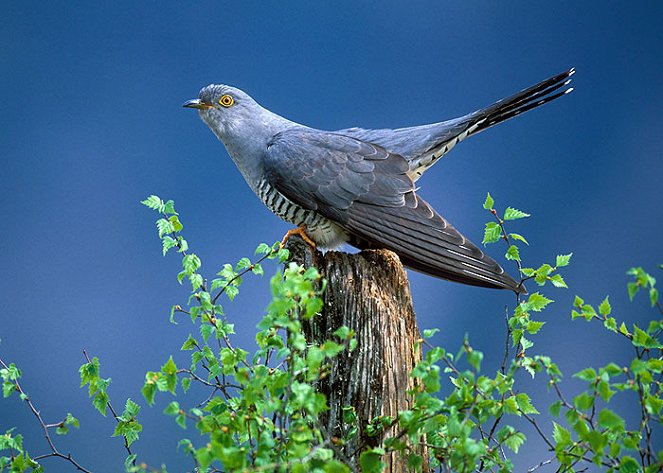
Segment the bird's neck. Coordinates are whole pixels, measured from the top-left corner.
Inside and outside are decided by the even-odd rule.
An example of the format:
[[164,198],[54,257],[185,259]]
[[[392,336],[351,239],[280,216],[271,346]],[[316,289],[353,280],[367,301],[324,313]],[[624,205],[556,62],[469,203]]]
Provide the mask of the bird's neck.
[[258,184],[263,175],[262,158],[268,143],[274,135],[287,129],[303,126],[262,108],[258,115],[254,115],[248,119],[234,121],[232,128],[226,128],[219,138],[223,143],[231,157],[247,182],[256,194]]

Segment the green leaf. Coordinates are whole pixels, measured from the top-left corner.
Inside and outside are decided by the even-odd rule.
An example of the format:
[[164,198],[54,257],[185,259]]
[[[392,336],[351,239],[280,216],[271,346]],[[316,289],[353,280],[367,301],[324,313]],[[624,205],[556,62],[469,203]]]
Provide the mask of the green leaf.
[[619,328],[619,332],[623,334],[624,335],[630,335],[630,334],[624,322],[622,322]]
[[619,467],[619,473],[637,473],[641,471],[639,463],[633,458],[627,455],[621,457]]
[[168,220],[171,222],[173,229],[174,233],[180,232],[183,228],[183,226],[176,215],[171,215]]
[[146,199],[140,202],[149,208],[156,210],[161,213],[164,211],[165,204],[157,195],[151,195]]
[[244,257],[239,260],[239,261],[236,265],[235,270],[238,272],[242,270],[247,269],[251,267],[251,262],[248,258]]
[[554,286],[560,288],[568,288],[568,287],[563,278],[560,274],[553,274],[555,275],[549,277],[549,279]]
[[164,410],[164,414],[171,416],[173,416],[178,415],[180,411],[180,407],[178,402],[174,401],[171,401]]
[[360,456],[360,461],[361,471],[364,473],[379,473],[387,465],[381,461],[381,458],[385,453],[384,449],[380,448],[371,448],[363,451]]
[[599,432],[595,430],[591,430],[586,436],[589,443],[592,451],[597,454],[601,454],[608,441],[607,435]]
[[485,224],[485,230],[484,237],[482,243],[484,246],[490,243],[494,243],[500,239],[501,232],[501,228],[497,223],[493,222],[489,222]]
[[633,338],[632,342],[634,346],[648,348],[661,348],[661,344],[647,333],[635,325],[634,326]]
[[611,317],[607,317],[605,321],[604,322],[604,327],[614,332],[617,332],[617,327],[615,318]]
[[536,274],[536,270],[532,269],[534,268],[523,267],[521,270],[522,274],[528,277],[534,276]]
[[159,375],[153,372],[147,372],[145,378],[146,376],[146,380],[141,390],[142,394],[148,403],[149,405],[153,405],[155,396],[157,389],[156,381],[154,378]]
[[504,257],[508,260],[512,260],[521,261],[518,248],[514,245],[511,245],[508,249]]
[[663,400],[655,396],[647,394],[644,399],[644,404],[646,409],[649,414],[654,415],[659,415],[663,407]]
[[[523,351],[524,351],[534,346],[534,343],[523,336],[521,336],[520,339],[520,343],[522,346]],[[527,368],[527,365],[525,365],[525,368]],[[532,374],[533,377],[533,373],[529,373]]]
[[109,398],[105,391],[99,391],[93,400],[93,406],[104,416],[106,416],[106,412],[108,401],[109,403]]
[[517,401],[515,396],[511,396],[511,397],[506,398],[503,403],[503,407],[505,412],[511,414],[517,414],[519,417],[521,414],[519,410],[518,411],[518,406]]
[[179,214],[175,211],[174,202],[173,200],[169,200],[167,201],[166,201],[163,208],[163,212],[167,214],[170,214],[177,215]]
[[[83,364],[79,369],[81,381],[80,387],[82,387],[89,383],[94,382],[99,378],[99,368],[100,364],[98,358],[94,357],[91,362]],[[90,386],[90,395],[94,393],[92,390],[92,386]]]
[[540,285],[544,285],[549,278],[549,274],[553,271],[553,267],[548,264],[543,264],[536,270],[535,277],[535,281]]
[[574,406],[579,410],[587,410],[591,408],[594,404],[594,396],[590,395],[586,393],[582,393],[574,397],[573,402]]
[[3,381],[3,397],[6,398],[10,396],[13,392],[17,391],[16,385],[12,382],[8,381]]
[[174,228],[172,223],[168,220],[163,218],[156,220],[156,225],[158,230],[158,234],[161,239],[165,234],[166,234],[174,232]]
[[627,284],[627,289],[630,301],[632,301],[634,297],[634,295],[638,292],[639,288],[638,284],[633,282],[631,282]]
[[79,428],[80,424],[78,419],[74,417],[71,413],[67,413],[64,423],[67,425],[70,425],[76,428]]
[[526,244],[527,245],[529,245],[528,241],[521,235],[516,233],[510,233],[508,237],[514,240],[520,241]]
[[175,364],[171,355],[166,363],[161,367],[161,371],[164,373],[169,375],[173,375],[177,373],[177,367]]
[[176,240],[171,237],[166,235],[167,236],[162,237],[162,252],[165,256],[167,252],[172,248],[177,246],[177,240]]
[[329,357],[334,357],[345,349],[344,345],[339,344],[331,341],[327,341],[321,345],[320,348],[325,355]]
[[525,393],[518,393],[516,396],[516,401],[521,412],[525,414],[539,414],[538,410],[532,405],[530,397]]
[[142,431],[142,425],[133,419],[133,418],[128,420],[121,420],[117,423],[114,431],[113,436],[123,436],[127,442],[127,446],[130,446],[133,442],[139,438],[139,432]]
[[549,413],[554,416],[557,417],[561,414],[560,413],[562,405],[562,401],[559,400],[554,402],[549,406]]
[[264,271],[260,263],[255,263],[251,271],[255,274],[260,276],[264,275]]
[[545,308],[549,304],[554,300],[549,299],[537,292],[535,292],[529,296],[527,303],[527,309],[539,312]]
[[557,443],[559,448],[562,448],[572,443],[571,438],[569,431],[557,423],[553,421],[553,440]]
[[538,333],[545,323],[546,322],[538,321],[529,321],[526,326],[526,330],[531,334],[535,334]]
[[124,462],[125,470],[126,471],[134,471],[130,469],[132,469],[134,464],[137,457],[137,454],[134,453],[127,456]]
[[233,301],[238,294],[240,289],[236,286],[232,285],[227,285],[225,291],[227,297],[228,297],[230,301]]
[[187,275],[192,274],[198,270],[201,266],[201,260],[197,255],[193,254],[189,254],[184,257],[182,261],[183,267]]
[[483,208],[487,210],[491,210],[492,209],[494,204],[494,200],[490,194],[491,193],[487,193],[487,195],[485,201],[483,205]]
[[133,401],[129,398],[128,398],[125,404],[125,409],[122,415],[122,417],[126,417],[128,416],[129,418],[134,417],[139,413],[140,407]]
[[193,338],[191,334],[189,334],[189,336],[180,349],[180,350],[184,351],[193,350],[197,347],[197,341]]
[[505,439],[503,443],[515,453],[518,453],[519,449],[524,443],[526,439],[525,435],[521,432],[515,432]]
[[598,383],[597,388],[597,392],[602,399],[606,402],[609,402],[610,398],[617,392],[610,388],[610,383],[602,380]]
[[598,419],[599,425],[604,428],[611,430],[624,431],[624,419],[609,409],[605,408],[599,412]]
[[610,315],[611,311],[611,305],[610,305],[608,296],[606,296],[604,300],[601,303],[598,308],[600,314],[604,316]]
[[593,368],[589,367],[588,367],[574,374],[573,377],[575,377],[587,382],[591,382],[595,381],[597,376],[596,372]]
[[520,218],[531,217],[529,216],[531,215],[511,207],[507,207],[505,210],[503,220],[507,221],[511,220],[522,219]]
[[423,338],[430,338],[440,330],[437,328],[433,328],[435,329],[424,329],[423,332]]
[[467,353],[467,357],[468,361],[473,368],[478,372],[479,372],[481,368],[480,367],[481,362],[483,359],[483,354],[481,351],[477,350],[472,350]]
[[555,265],[557,268],[564,267],[568,265],[573,254],[574,253],[570,253],[566,255],[557,255],[556,260],[556,265]]
[[650,302],[651,306],[654,307],[658,301],[658,289],[654,288],[651,288],[649,292]]
[[255,255],[261,254],[265,255],[270,253],[271,251],[271,247],[265,243],[260,243],[262,244],[259,244],[255,251]]

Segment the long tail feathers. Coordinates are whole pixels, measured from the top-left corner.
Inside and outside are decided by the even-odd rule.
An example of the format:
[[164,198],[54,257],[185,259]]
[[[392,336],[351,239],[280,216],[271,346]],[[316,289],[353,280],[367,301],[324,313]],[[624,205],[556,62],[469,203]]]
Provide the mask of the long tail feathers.
[[[433,129],[426,132],[431,135],[426,148],[414,152],[406,149],[403,155],[409,157],[411,169],[411,177],[416,181],[423,173],[461,141],[492,126],[552,101],[572,91],[573,87],[567,87],[571,81],[571,77],[575,72],[575,68],[566,71],[519,92],[511,96],[498,101],[491,105],[461,117],[436,124],[425,126]],[[397,152],[403,152],[398,149],[387,148]],[[397,131],[408,131],[412,129],[402,129]]]
[[478,120],[475,122],[476,128],[469,134],[474,134],[498,123],[502,122],[525,112],[554,100],[572,91],[572,86],[561,91],[558,90],[570,85],[571,77],[575,72],[575,68],[572,68],[562,73],[550,78],[509,97],[503,99],[485,108],[479,110],[469,115]]

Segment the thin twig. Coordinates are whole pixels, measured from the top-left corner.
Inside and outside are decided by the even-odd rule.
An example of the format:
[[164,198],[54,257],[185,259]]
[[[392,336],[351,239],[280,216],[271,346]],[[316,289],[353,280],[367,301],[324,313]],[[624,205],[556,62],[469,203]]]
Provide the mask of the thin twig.
[[[71,453],[64,454],[58,451],[49,434],[48,428],[51,424],[47,425],[43,420],[40,413],[22,388],[18,380],[13,380],[12,383],[14,384],[16,391],[20,393],[21,397],[26,403],[37,419],[42,429],[47,442],[51,451],[51,453],[34,457],[32,459],[37,460],[52,457],[56,457],[64,459],[71,463],[77,470],[87,473],[93,473],[82,466],[72,457]],[[0,363],[5,369],[9,369],[9,366],[0,358]]]
[[[120,423],[119,417],[111,404],[109,399],[106,404],[118,424]],[[129,455],[129,456],[134,455],[126,438],[123,434],[124,446]],[[89,357],[85,349],[83,349],[83,353],[86,360],[88,364],[92,362]],[[135,466],[136,464],[135,460],[131,463]]]

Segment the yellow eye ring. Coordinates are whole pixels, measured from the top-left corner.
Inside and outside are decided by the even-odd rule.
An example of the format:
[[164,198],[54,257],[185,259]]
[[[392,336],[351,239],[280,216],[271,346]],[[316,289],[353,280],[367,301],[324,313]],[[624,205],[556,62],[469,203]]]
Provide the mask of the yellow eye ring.
[[234,104],[234,100],[232,96],[227,94],[224,94],[219,100],[219,104],[224,107],[228,108]]

